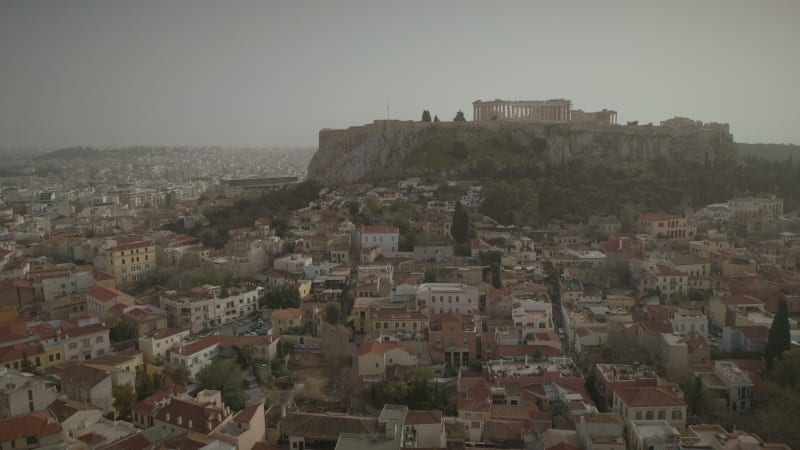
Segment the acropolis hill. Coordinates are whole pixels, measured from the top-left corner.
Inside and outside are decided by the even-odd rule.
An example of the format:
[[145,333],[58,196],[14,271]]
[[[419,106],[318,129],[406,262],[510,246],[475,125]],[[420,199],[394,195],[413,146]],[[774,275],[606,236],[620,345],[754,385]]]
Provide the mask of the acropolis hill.
[[617,124],[615,111],[585,112],[571,109],[570,101],[560,99],[543,101],[477,101],[473,103],[473,121],[431,123],[415,121],[377,120],[370,124],[340,130],[324,129],[319,132],[319,148],[309,165],[308,177],[326,185],[393,180],[411,176],[474,176],[481,166],[490,164],[501,169],[536,162],[543,164],[557,164],[580,158],[600,158],[611,161],[644,161],[659,158],[681,158],[700,162],[736,159],[736,148],[727,124],[706,123],[678,117],[662,121],[660,125]]

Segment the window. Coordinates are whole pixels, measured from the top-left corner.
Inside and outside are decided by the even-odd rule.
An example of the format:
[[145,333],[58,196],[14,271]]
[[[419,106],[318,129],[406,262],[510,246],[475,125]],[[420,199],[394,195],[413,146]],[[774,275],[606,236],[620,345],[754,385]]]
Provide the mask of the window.
[[653,420],[654,418],[654,412],[652,411],[647,411],[645,415],[645,419],[648,420]]
[[666,411],[664,410],[659,410],[657,416],[659,420],[665,420],[666,418]]
[[98,344],[103,342],[103,336],[97,336],[96,339],[96,343],[98,343]]
[[441,345],[441,339],[436,339],[435,342],[436,345]]
[[451,338],[448,342],[449,346],[455,346],[455,339]]
[[466,338],[463,340],[463,344],[466,346],[468,346],[470,341],[468,340],[470,339]]
[[675,420],[681,420],[682,418],[682,410],[678,409],[676,409],[672,411],[672,419]]
[[642,413],[641,411],[637,411],[635,415],[636,419],[637,420],[641,420],[642,418]]
[[77,348],[77,343],[75,342],[71,342],[69,345],[69,349],[72,350],[78,349]]

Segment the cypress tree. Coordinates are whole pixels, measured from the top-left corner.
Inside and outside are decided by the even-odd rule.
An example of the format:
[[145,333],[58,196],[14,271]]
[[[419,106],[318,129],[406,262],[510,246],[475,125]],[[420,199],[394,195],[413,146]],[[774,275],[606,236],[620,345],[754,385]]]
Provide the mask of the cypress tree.
[[789,321],[788,306],[784,300],[780,300],[778,306],[778,310],[774,317],[769,331],[767,343],[764,350],[764,356],[767,363],[768,369],[771,369],[775,360],[781,360],[784,352],[790,350],[791,346],[791,341]]
[[462,205],[460,201],[456,203],[456,204],[451,227],[451,234],[456,244],[462,244],[467,242],[469,238],[469,216]]

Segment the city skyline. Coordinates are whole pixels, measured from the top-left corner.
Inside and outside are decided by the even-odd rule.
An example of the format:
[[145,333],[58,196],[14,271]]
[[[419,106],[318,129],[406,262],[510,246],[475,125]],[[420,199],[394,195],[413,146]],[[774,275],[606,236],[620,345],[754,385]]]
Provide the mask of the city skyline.
[[800,41],[800,32],[792,24],[800,9],[794,2],[770,2],[768,6],[743,2],[644,4],[637,2],[570,2],[565,5],[519,2],[498,4],[345,2],[333,5],[304,2],[241,2],[221,4],[210,2],[41,2],[5,2],[0,7],[0,147],[168,145],[272,146],[316,146],[320,128],[343,128],[385,118],[418,120],[424,108],[448,122],[460,109],[472,120],[472,102],[477,99],[542,100],[561,97],[572,100],[574,109],[594,111],[606,108],[619,112],[619,122],[657,123],[673,116],[728,123],[737,142],[800,143],[800,135],[791,119],[800,97],[792,82],[800,75],[800,62],[793,55],[793,43]]

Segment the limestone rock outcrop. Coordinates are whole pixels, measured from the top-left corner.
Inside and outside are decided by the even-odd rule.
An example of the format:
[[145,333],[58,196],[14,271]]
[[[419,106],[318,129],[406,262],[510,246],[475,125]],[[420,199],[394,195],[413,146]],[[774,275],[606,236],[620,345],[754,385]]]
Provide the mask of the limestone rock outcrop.
[[579,158],[601,158],[613,161],[642,161],[660,158],[683,158],[700,162],[736,158],[736,147],[726,125],[699,123],[686,127],[623,125],[600,126],[578,123],[534,123],[499,121],[432,123],[405,121],[380,120],[371,124],[340,130],[322,129],[319,134],[319,148],[309,164],[308,177],[329,186],[363,182],[382,182],[414,176],[475,176],[485,165],[497,170],[534,164],[556,164]]

